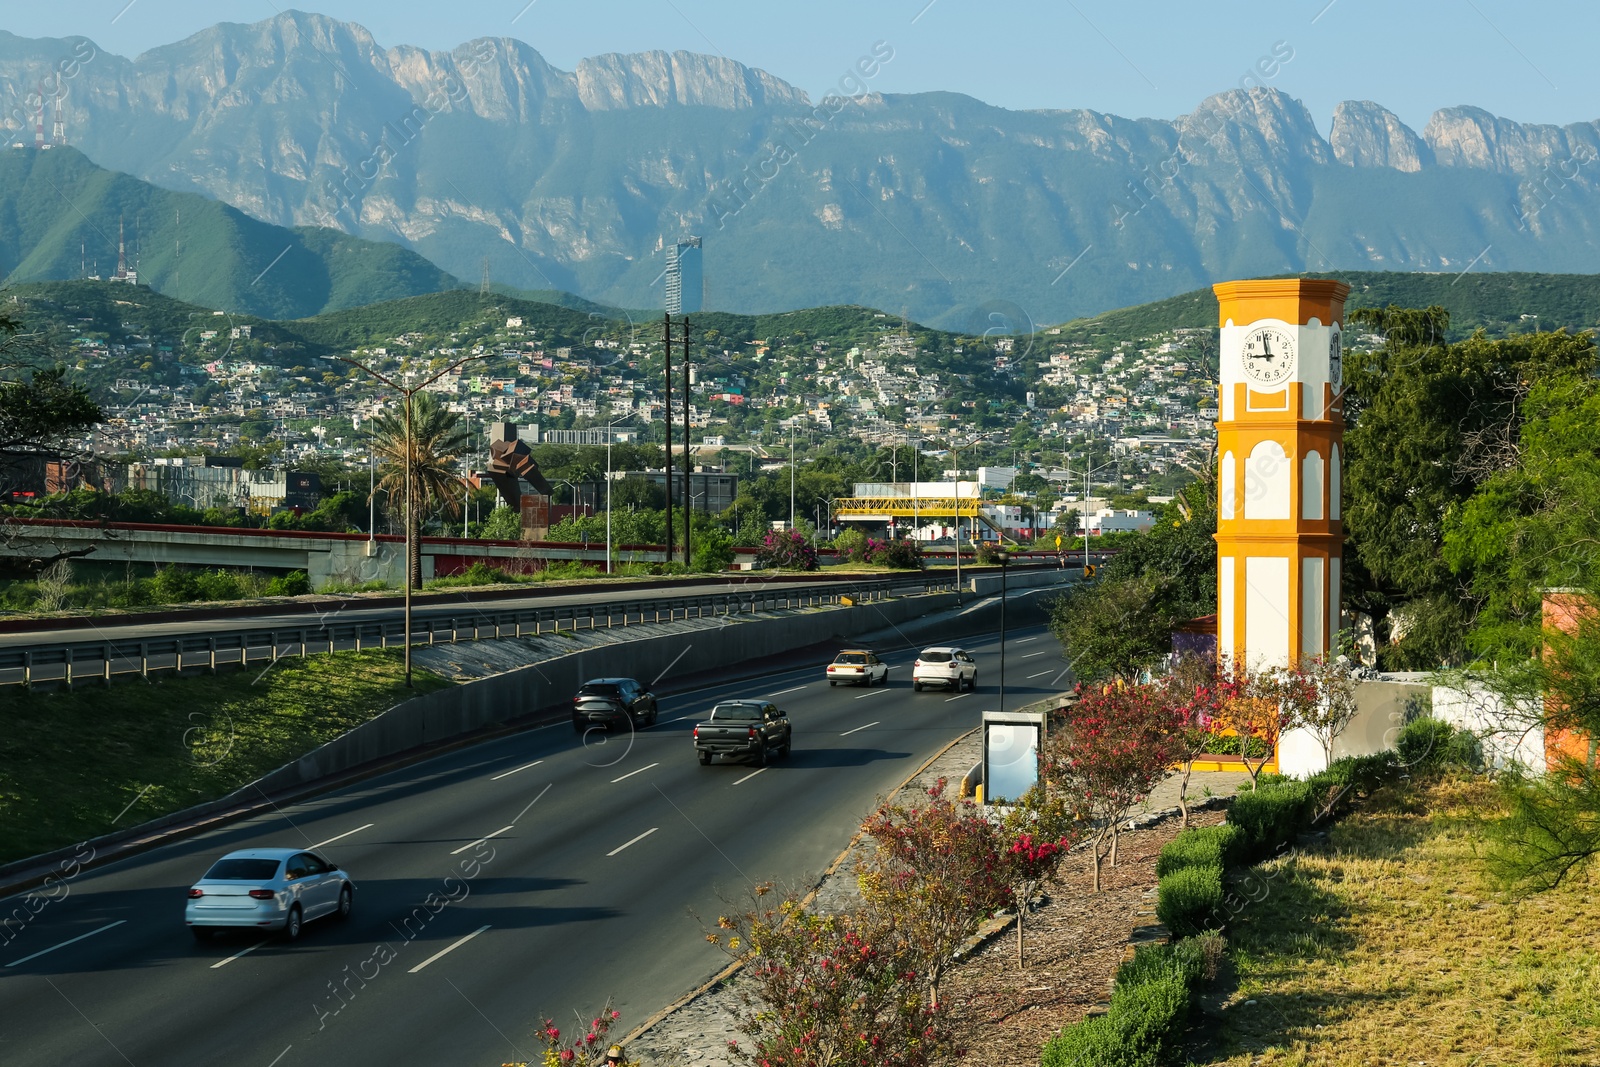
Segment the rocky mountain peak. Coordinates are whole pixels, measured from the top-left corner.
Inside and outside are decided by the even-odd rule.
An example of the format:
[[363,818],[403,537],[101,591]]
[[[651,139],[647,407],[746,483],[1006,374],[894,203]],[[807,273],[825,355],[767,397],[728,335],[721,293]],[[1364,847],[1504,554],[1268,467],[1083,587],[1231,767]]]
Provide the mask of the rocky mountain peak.
[[650,51],[632,54],[608,54],[581,60],[574,75],[582,104],[589,110],[610,110],[629,107],[699,106],[734,109],[807,104],[805,93],[767,73],[721,57],[685,52]]
[[1345,101],[1336,106],[1329,140],[1335,159],[1348,166],[1385,167],[1405,172],[1415,172],[1434,162],[1434,154],[1430,146],[1392,112],[1372,101]]

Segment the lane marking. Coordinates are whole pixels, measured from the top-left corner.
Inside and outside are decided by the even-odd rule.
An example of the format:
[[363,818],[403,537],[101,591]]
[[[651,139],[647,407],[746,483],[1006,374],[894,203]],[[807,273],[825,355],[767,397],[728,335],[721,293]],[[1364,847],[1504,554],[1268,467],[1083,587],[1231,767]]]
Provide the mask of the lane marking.
[[450,855],[456,855],[469,849],[475,847],[499,836],[499,835],[515,828],[515,824],[509,824],[490,834],[452,851]]
[[314,850],[322,847],[372,827],[375,823],[369,823],[360,827],[313,845],[309,846],[310,849]]
[[542,764],[544,760],[537,760],[513,769],[491,778],[490,781],[497,781],[526,769]]
[[764,772],[770,768],[763,767],[737,780],[732,784],[736,786]]
[[950,702],[954,700],[961,699],[973,695],[971,691],[969,692],[946,698],[944,702]]
[[848,736],[852,734],[880,724],[879,722],[875,721],[840,734],[840,736]]
[[1032,653],[1027,654],[1018,658],[1031,658],[1047,654],[1047,650],[1043,651]]
[[567,725],[565,722],[558,722],[530,728],[530,732],[554,728],[558,726]]
[[810,684],[793,687],[769,694],[768,697],[771,698],[799,691],[808,688]]
[[417,973],[429,965],[468,942],[490,928],[492,924],[487,924],[464,936],[410,969],[407,973]]
[[1056,672],[1049,670],[1048,670],[1027,676],[1026,680],[1030,680],[1048,675]]
[[661,765],[657,762],[638,769],[632,772],[630,772],[612,780],[612,785],[632,776]]
[[1026,643],[1037,639],[1037,635],[1031,637],[1021,638],[1013,640],[1013,643]]
[[655,827],[641,834],[608,853],[606,857],[613,857],[622,851],[644,839],[657,831],[660,827]]
[[853,697],[857,700],[886,693],[891,691],[886,685],[882,688],[878,689]]
[[699,714],[692,714],[679,717],[668,721],[670,723],[685,721],[692,719],[697,719],[701,717]]
[[212,965],[210,969],[218,969],[270,943],[270,938],[256,943]]
[[285,1048],[285,1049],[268,1067],[275,1067],[293,1047],[292,1044]]
[[7,964],[8,968],[17,966],[105,931],[124,924],[128,920],[117,920],[91,931]]

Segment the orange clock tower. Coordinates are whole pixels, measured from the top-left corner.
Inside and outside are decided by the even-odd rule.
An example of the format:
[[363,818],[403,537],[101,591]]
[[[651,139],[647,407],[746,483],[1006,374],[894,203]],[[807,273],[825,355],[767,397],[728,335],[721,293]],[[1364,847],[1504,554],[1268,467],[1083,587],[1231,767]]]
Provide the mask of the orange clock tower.
[[1278,666],[1327,652],[1337,636],[1340,620],[1342,387],[1341,331],[1349,286],[1334,280],[1238,280],[1213,286],[1220,303],[1220,384],[1218,435],[1218,654],[1252,668]]

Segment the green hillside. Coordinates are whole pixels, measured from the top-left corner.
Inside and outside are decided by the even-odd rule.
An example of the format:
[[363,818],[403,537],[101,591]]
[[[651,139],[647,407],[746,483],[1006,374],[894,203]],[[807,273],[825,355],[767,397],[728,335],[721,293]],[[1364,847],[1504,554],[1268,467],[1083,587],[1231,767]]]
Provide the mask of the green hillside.
[[[1398,305],[1409,307],[1444,306],[1451,314],[1452,334],[1461,338],[1480,328],[1495,336],[1532,329],[1536,317],[1539,330],[1600,328],[1600,275],[1517,273],[1467,273],[1458,275],[1390,272],[1335,272],[1286,275],[1281,277],[1335,278],[1352,285],[1346,308]],[[1210,288],[1065,323],[1060,329],[1063,340],[1099,342],[1129,340],[1176,328],[1216,327],[1219,306]]]
[[151,288],[193,305],[270,318],[301,318],[330,310],[459,287],[462,283],[418,255],[394,244],[361,240],[330,229],[308,227],[287,229],[266,224],[226,205],[197,194],[173,192],[97,166],[71,147],[44,151],[0,150],[0,271],[6,284],[112,275],[118,265],[119,232],[126,232],[126,264]]

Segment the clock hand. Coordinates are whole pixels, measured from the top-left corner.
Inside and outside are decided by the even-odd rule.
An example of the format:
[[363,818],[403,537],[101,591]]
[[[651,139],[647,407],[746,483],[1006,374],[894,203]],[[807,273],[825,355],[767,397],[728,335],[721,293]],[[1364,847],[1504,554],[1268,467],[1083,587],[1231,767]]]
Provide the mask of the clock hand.
[[1271,361],[1275,356],[1270,352],[1269,341],[1268,337],[1264,334],[1261,338],[1262,350],[1262,358]]

